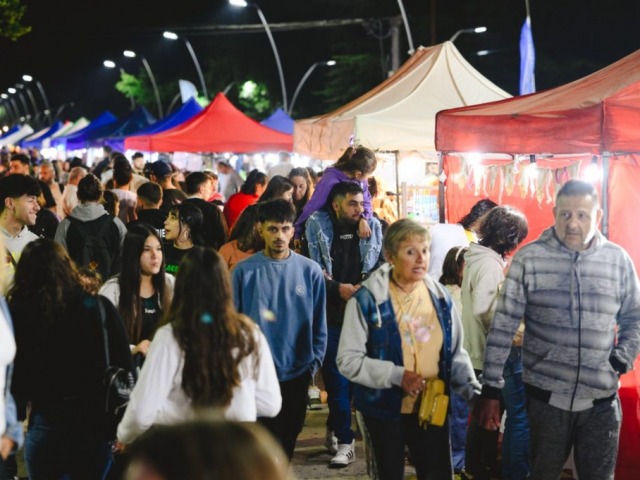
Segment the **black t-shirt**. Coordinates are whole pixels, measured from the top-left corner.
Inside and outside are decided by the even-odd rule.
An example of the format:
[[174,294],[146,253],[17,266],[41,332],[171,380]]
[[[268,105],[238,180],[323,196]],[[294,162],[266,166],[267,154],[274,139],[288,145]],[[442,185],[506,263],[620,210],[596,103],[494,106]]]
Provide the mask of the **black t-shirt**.
[[126,226],[129,230],[133,225],[146,224],[157,230],[159,234],[164,240],[165,230],[164,223],[169,213],[159,209],[146,209],[138,211],[138,219],[131,222],[129,222]]
[[175,276],[177,273],[179,264],[182,259],[191,249],[179,249],[174,246],[173,242],[164,242],[165,272],[169,273]]
[[329,325],[336,326],[342,325],[346,303],[340,296],[338,288],[340,283],[358,285],[361,279],[361,262],[359,246],[360,239],[357,232],[357,224],[351,225],[344,225],[332,218],[333,230],[333,240],[330,251],[332,260],[333,280],[326,280],[327,292],[327,321]]
[[161,308],[158,302],[158,295],[154,295],[149,298],[141,298],[143,315],[142,320],[140,340],[151,340],[156,330],[162,313]]

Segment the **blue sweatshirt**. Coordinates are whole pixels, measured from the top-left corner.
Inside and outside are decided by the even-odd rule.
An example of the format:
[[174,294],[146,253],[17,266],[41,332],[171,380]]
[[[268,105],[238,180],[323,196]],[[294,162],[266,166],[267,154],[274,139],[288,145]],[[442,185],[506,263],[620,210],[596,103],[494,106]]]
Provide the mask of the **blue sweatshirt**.
[[312,261],[292,251],[290,256],[283,260],[274,260],[260,252],[236,264],[232,277],[234,301],[237,309],[251,318],[259,325],[267,340],[271,349],[279,381],[283,382],[297,377],[308,371],[315,373],[322,363],[326,348],[327,335],[325,303],[326,299],[324,278],[320,267]]

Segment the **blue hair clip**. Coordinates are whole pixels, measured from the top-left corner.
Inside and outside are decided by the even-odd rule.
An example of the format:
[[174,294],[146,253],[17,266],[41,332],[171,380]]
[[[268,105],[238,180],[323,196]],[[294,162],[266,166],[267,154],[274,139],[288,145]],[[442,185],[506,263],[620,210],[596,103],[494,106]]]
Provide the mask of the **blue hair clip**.
[[206,312],[205,312],[201,314],[200,318],[200,322],[203,324],[212,324],[213,322],[213,317],[210,313]]

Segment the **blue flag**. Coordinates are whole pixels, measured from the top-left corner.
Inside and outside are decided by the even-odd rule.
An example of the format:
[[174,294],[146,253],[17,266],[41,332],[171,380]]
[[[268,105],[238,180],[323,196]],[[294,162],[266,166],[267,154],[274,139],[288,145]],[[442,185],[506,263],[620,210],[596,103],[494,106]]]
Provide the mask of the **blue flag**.
[[535,52],[531,29],[531,21],[528,15],[521,29],[520,46],[520,76],[519,91],[520,95],[532,93],[536,92],[535,83]]

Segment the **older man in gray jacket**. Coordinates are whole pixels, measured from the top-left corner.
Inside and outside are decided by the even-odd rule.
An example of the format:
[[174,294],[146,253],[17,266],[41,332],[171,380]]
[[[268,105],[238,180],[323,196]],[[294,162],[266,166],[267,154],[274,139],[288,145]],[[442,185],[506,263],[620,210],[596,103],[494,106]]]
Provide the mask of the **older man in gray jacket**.
[[630,369],[638,353],[640,341],[640,285],[632,260],[622,248],[608,241],[597,229],[603,213],[599,205],[597,191],[588,183],[572,179],[559,190],[554,208],[555,226],[543,232],[538,240],[524,247],[515,255],[504,284],[487,342],[484,364],[482,398],[475,407],[480,424],[489,429],[498,429],[500,421],[497,397],[504,384],[502,372],[511,347],[512,338],[523,317],[526,329],[523,346],[523,378],[527,394],[530,429],[531,480],[559,479],[564,462],[573,446],[578,478],[600,480],[613,479],[615,468],[621,419],[620,403],[617,394],[619,375]]

